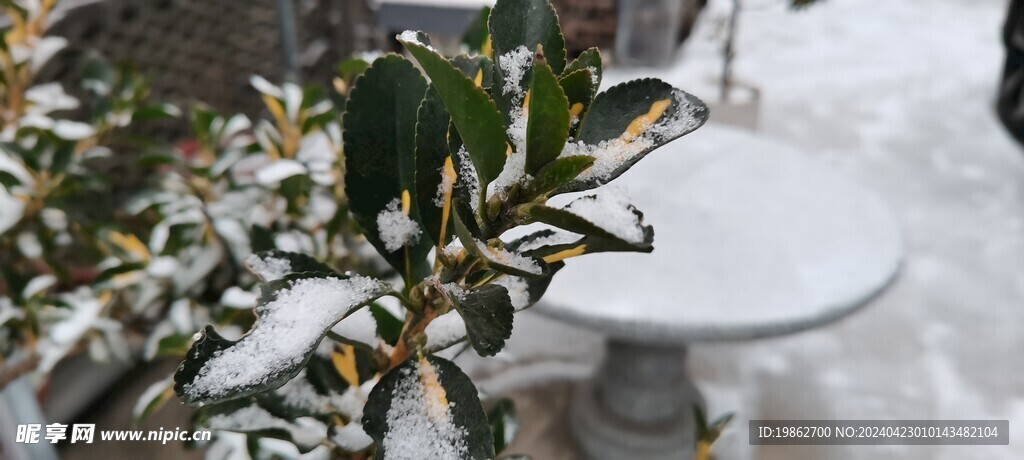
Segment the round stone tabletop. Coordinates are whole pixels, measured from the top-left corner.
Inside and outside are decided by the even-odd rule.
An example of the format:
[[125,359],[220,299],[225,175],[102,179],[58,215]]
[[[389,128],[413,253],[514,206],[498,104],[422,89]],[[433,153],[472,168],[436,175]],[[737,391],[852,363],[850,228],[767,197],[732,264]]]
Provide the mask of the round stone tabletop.
[[726,127],[709,125],[656,151],[612,184],[625,190],[656,232],[652,254],[624,253],[595,254],[568,261],[536,308],[548,315],[593,328],[620,339],[656,344],[745,339],[786,334],[819,326],[852,313],[886,287],[898,272],[903,252],[898,225],[889,209],[877,196],[822,163],[786,145]]

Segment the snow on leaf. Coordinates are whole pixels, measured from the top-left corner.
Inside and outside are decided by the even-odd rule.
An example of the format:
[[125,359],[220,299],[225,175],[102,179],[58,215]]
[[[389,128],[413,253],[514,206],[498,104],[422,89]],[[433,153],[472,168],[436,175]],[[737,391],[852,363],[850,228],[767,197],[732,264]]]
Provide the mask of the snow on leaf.
[[244,433],[258,433],[272,436],[276,432],[279,437],[283,437],[294,442],[300,451],[310,451],[327,437],[327,426],[317,420],[305,417],[291,421],[278,417],[253,401],[251,404],[238,408],[233,408],[201,417],[198,424],[209,429],[230,431]]
[[346,452],[358,452],[366,449],[373,443],[373,439],[365,432],[361,423],[355,422],[351,422],[340,428],[332,429],[330,438],[333,443]]
[[455,364],[434,355],[410,360],[388,372],[374,388],[370,395],[362,421],[364,429],[377,443],[378,455],[384,460],[444,459],[448,460],[489,459],[495,456],[493,438],[475,386]]
[[627,196],[612,189],[608,189],[599,194],[579,198],[570,203],[565,209],[571,213],[583,218],[623,240],[631,243],[638,244],[644,241],[645,234],[640,215],[636,213]]
[[307,168],[301,163],[297,161],[288,159],[281,159],[259,169],[255,174],[257,182],[263,185],[272,185],[280,183],[283,180],[293,176],[307,173]]
[[427,337],[425,349],[430,352],[437,352],[448,348],[466,338],[466,325],[464,321],[457,311],[452,310],[432,320],[426,327],[424,332]]
[[651,151],[700,127],[707,120],[709,112],[705,104],[700,100],[659,80],[643,79],[621,84],[597,95],[584,116],[574,141],[567,142],[559,157],[585,155],[595,157],[594,165],[570,183],[561,191],[578,191],[593,188],[616,178]]
[[271,281],[280,279],[291,273],[313,272],[329,274],[335,272],[330,267],[310,256],[298,253],[274,250],[258,252],[249,256],[245,262],[248,268],[263,281]]
[[379,344],[379,339],[377,333],[377,322],[369,308],[365,308],[356,311],[341,321],[332,328],[332,332],[350,341],[365,345],[374,350]]
[[175,373],[175,390],[189,404],[199,404],[237,398],[280,386],[296,375],[316,349],[326,332],[353,310],[387,293],[392,287],[376,279],[359,276],[348,278],[320,273],[302,273],[291,275],[262,285],[260,298],[256,310],[258,318],[250,331],[236,342],[223,339],[208,327],[188,352],[186,360]]
[[401,202],[400,198],[394,198],[377,216],[377,224],[380,237],[387,251],[392,252],[396,251],[407,245],[415,244],[419,239],[422,231],[418,223],[409,217],[401,208]]

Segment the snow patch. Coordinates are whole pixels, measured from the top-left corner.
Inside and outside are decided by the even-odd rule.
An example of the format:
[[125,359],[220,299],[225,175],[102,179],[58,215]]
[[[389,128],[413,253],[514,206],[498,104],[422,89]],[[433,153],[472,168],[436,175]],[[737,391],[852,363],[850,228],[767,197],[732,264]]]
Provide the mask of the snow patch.
[[309,352],[316,348],[324,333],[352,308],[374,299],[388,290],[388,285],[371,278],[356,276],[348,279],[330,278],[305,278],[294,281],[289,288],[278,290],[267,303],[256,307],[259,317],[251,330],[234,346],[217,352],[207,361],[192,382],[184,386],[184,392],[196,399],[221,399],[236,391],[270,383],[301,364]]
[[402,369],[386,418],[389,429],[385,436],[382,444],[386,452],[386,460],[455,459],[464,458],[468,455],[467,430],[453,423],[451,409],[455,404],[447,401],[445,391],[440,382],[440,372],[428,361],[422,358],[416,365]]
[[401,210],[401,200],[395,197],[377,216],[377,223],[380,237],[386,248],[390,253],[398,250],[407,245],[415,244],[419,239],[422,232],[419,225]]

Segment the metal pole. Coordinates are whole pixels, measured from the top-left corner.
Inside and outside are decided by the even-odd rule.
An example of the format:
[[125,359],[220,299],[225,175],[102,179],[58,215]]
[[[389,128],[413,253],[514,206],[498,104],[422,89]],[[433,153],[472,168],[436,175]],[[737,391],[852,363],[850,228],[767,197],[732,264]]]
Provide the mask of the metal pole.
[[281,43],[283,65],[285,72],[285,80],[290,82],[299,83],[299,71],[297,61],[297,45],[295,15],[292,0],[277,0],[277,7],[279,19],[279,28]]

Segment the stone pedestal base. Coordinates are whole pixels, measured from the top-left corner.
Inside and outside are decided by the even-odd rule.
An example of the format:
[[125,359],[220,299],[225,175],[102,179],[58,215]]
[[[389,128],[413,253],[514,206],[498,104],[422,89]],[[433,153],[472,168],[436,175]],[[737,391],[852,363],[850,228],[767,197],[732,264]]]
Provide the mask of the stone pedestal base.
[[685,346],[651,346],[613,340],[609,342],[605,364],[595,380],[582,383],[575,389],[570,408],[570,424],[574,436],[589,460],[619,460],[632,458],[650,460],[677,460],[693,458],[696,430],[694,419],[694,406],[704,410],[704,399],[685,373]]

